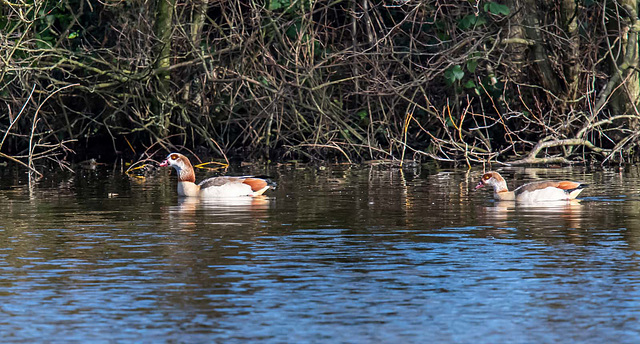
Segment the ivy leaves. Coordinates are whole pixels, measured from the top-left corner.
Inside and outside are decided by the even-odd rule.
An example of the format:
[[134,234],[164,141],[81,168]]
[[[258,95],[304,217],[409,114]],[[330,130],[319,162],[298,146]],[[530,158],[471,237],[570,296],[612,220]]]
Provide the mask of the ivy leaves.
[[[465,16],[459,20],[458,24],[458,28],[465,30],[471,29],[483,26],[489,23],[489,20],[485,14],[481,13],[471,14]],[[496,2],[486,2],[483,7],[484,12],[492,15],[499,16],[506,16],[510,14],[510,8],[506,5],[500,4]]]
[[505,15],[503,16],[509,15],[510,11],[508,6],[504,5],[494,2],[488,2],[486,3],[485,3],[483,8],[485,12],[487,12],[496,15]]

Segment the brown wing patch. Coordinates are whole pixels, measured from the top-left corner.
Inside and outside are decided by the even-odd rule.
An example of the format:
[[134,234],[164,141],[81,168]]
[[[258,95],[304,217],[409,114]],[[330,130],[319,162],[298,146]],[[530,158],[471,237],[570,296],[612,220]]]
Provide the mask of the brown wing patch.
[[579,189],[586,187],[586,185],[575,182],[569,181],[542,181],[538,182],[534,182],[523,185],[516,190],[516,193],[519,194],[523,192],[532,192],[538,190],[544,189],[549,187],[553,187],[568,191]]
[[568,181],[559,181],[557,187],[564,190],[572,190],[578,188],[581,184],[576,182]]
[[542,181],[540,182],[533,182],[526,184],[523,185],[516,190],[517,195],[518,194],[524,192],[532,192],[538,190],[544,189],[550,187],[558,187],[558,182],[550,181]]
[[254,192],[261,190],[267,186],[267,181],[263,180],[264,179],[252,178],[247,178],[242,181],[242,182],[250,186]]
[[238,183],[242,182],[242,179],[235,177],[229,177],[223,176],[221,177],[215,177],[209,178],[200,182],[200,184],[201,188],[214,187],[218,187],[226,184],[233,183]]

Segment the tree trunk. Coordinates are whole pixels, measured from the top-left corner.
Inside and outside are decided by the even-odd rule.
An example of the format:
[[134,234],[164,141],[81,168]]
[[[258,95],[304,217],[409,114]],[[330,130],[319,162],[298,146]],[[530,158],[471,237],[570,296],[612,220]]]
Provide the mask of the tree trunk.
[[563,21],[563,27],[569,39],[569,46],[565,53],[567,66],[565,71],[565,76],[567,83],[567,90],[565,100],[568,101],[564,104],[572,104],[578,93],[579,85],[580,63],[580,39],[577,12],[578,8],[575,0],[562,0],[561,9],[561,17]]
[[637,10],[638,6],[636,0],[621,0],[619,3],[621,7],[619,10],[620,18],[616,17],[617,21],[617,26],[621,29],[617,34],[620,40],[621,54],[620,61],[614,61],[613,70],[611,75],[619,74],[620,81],[620,85],[614,93],[611,102],[611,107],[615,114],[630,113],[632,112],[637,113],[637,106],[640,95],[640,88],[637,68],[638,66],[638,34],[639,24]]
[[[192,46],[192,51],[189,55],[189,59],[201,59],[203,54],[201,44],[202,31],[204,26],[209,0],[193,1],[192,15],[189,36]],[[202,109],[202,98],[201,93],[192,94],[192,85],[198,81],[196,80],[185,83],[182,96],[185,103],[189,103],[190,102]],[[211,74],[203,60],[203,66],[207,71],[206,75],[211,75]]]
[[160,122],[156,124],[160,127],[158,133],[162,137],[167,136],[170,122],[171,106],[170,74],[168,69],[171,63],[173,16],[175,10],[176,0],[159,0],[157,4],[156,21],[154,29],[156,36],[160,42],[156,55],[157,57],[155,67],[158,79],[157,90],[154,101],[153,112]]
[[[560,95],[562,91],[562,87],[558,79],[548,58],[548,54],[544,39],[541,33],[541,28],[544,23],[541,23],[537,0],[522,0],[522,11],[524,11],[522,21],[526,37],[536,43],[531,47],[533,58],[540,74],[542,86],[554,95]],[[545,4],[544,0],[542,5],[546,8],[551,8],[550,4]]]
[[510,20],[510,24],[506,40],[510,43],[507,47],[509,55],[511,60],[517,68],[514,72],[519,73],[523,73],[523,68],[529,61],[527,55],[527,51],[529,47],[527,39],[524,28],[524,18],[528,15],[530,15],[531,9],[523,8],[524,5],[522,0],[508,0],[506,3],[509,8],[513,10],[513,14]]

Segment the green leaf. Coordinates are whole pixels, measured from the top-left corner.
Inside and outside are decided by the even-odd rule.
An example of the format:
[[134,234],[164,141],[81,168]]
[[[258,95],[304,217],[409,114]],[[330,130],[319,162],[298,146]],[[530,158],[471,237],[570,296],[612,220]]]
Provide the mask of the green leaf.
[[[37,47],[43,49],[52,48],[52,45],[48,42],[45,40],[41,38],[42,39],[38,39],[35,41]],[[38,38],[39,34],[36,34],[36,38]]]
[[311,9],[312,5],[312,0],[267,0],[267,9],[273,11],[291,9],[287,12],[293,12],[296,10],[307,10]]
[[261,77],[258,77],[259,82],[263,85],[267,87],[271,86],[270,85],[269,79],[268,81],[264,76],[259,76]]
[[469,14],[461,19],[458,24],[458,28],[465,30],[472,27],[475,27],[483,25],[487,23],[487,19],[482,15],[477,16],[473,14]]
[[461,80],[464,76],[464,72],[460,66],[459,65],[456,65],[452,67],[452,72],[456,80]]
[[478,65],[478,60],[474,59],[472,59],[467,61],[466,66],[467,70],[471,73],[474,73]]
[[450,127],[454,127],[454,123],[453,122],[449,116],[447,116],[445,120],[445,122],[446,126]]
[[447,84],[450,85],[454,83],[455,81],[455,79],[451,70],[446,70],[443,75]]
[[465,30],[472,26],[475,21],[475,19],[473,19],[475,16],[471,14],[469,14],[461,19],[458,23],[458,27],[461,29]]
[[471,88],[475,88],[476,86],[475,82],[473,80],[469,79],[466,83],[464,83],[463,87],[468,89]]
[[46,23],[50,26],[51,25],[55,22],[55,16],[50,14],[51,15],[47,15],[45,18]]
[[444,74],[445,79],[449,85],[453,84],[456,81],[461,80],[464,76],[464,72],[460,66],[459,65],[455,65],[446,70]]
[[74,39],[78,37],[78,33],[76,32],[70,32],[68,36],[68,39]]
[[363,120],[368,117],[368,112],[365,110],[361,110],[357,112],[357,116],[362,120]]
[[508,15],[510,12],[508,6],[504,5],[494,2],[489,2],[484,5],[484,11],[487,12],[497,15]]
[[270,10],[277,10],[281,9],[286,8],[290,5],[290,1],[286,0],[270,0],[267,7]]
[[289,26],[285,32],[286,36],[292,39],[296,39],[301,29],[302,24],[301,23],[299,19],[298,21],[296,21],[291,25]]
[[437,33],[437,36],[440,41],[445,41],[450,39],[450,37],[447,33],[441,32],[442,33]]

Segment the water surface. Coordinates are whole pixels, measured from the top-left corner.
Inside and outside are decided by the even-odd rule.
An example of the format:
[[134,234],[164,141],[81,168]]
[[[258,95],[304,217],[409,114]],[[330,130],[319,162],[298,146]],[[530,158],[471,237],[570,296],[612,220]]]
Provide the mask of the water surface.
[[53,176],[29,188],[20,172],[1,170],[0,222],[0,332],[5,342],[46,342],[299,343],[605,343],[638,343],[640,339],[640,173],[638,169],[586,171],[582,169],[514,169],[501,171],[513,188],[531,180],[565,178],[590,183],[580,202],[531,207],[493,201],[489,191],[473,191],[481,172],[389,168],[380,166],[309,168],[286,166],[261,170],[238,170],[233,173],[268,173],[275,176],[280,186],[266,198],[199,202],[176,197],[174,176],[167,173],[147,179],[129,178],[109,170],[79,171],[77,175]]

